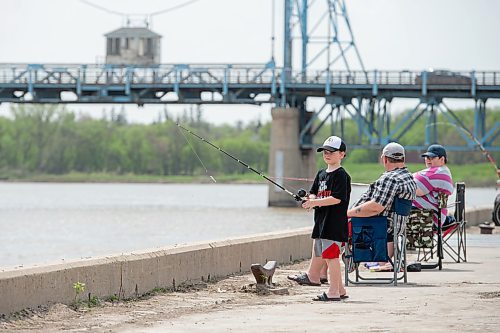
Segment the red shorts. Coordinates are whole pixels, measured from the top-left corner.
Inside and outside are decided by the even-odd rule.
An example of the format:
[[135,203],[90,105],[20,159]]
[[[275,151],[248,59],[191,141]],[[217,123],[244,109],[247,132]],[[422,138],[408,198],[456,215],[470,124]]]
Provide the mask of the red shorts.
[[345,244],[342,242],[324,239],[314,239],[313,248],[314,246],[314,255],[317,257],[321,257],[324,259],[336,259],[340,258],[340,255],[344,252],[344,248]]

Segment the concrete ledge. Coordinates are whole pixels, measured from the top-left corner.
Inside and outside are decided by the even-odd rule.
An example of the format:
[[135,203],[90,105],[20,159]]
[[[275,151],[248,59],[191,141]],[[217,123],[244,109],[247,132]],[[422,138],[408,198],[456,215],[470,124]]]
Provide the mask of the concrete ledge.
[[465,211],[465,217],[468,226],[476,226],[484,222],[488,221],[492,222],[492,218],[493,206],[484,206],[480,207],[477,207],[471,208]]
[[268,258],[285,264],[294,260],[309,258],[311,253],[310,227],[292,231],[271,233],[229,240],[170,247],[148,251],[147,250],[126,255],[83,260],[48,266],[8,270],[0,273],[0,314],[8,314],[26,308],[30,308],[57,303],[69,304],[74,300],[75,294],[73,287],[74,282],[84,282],[86,286],[84,295],[80,295],[81,299],[86,299],[89,293],[102,298],[113,295],[128,297],[141,295],[157,287],[170,288],[187,281],[209,280],[216,277],[223,277],[234,273],[249,272],[252,263],[265,263]]

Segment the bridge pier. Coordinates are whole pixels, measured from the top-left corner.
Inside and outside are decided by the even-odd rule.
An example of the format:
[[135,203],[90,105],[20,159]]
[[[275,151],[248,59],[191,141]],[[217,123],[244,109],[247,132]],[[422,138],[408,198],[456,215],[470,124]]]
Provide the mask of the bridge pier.
[[[269,174],[272,179],[292,192],[296,192],[298,190],[297,186],[303,187],[308,191],[311,183],[287,181],[285,178],[314,178],[316,171],[316,167],[315,150],[301,150],[299,144],[299,121],[300,113],[297,108],[290,108],[276,107],[271,110],[272,117],[271,132],[271,138],[269,154]],[[268,191],[268,206],[289,207],[298,206],[298,204],[291,196],[276,186],[270,183]]]

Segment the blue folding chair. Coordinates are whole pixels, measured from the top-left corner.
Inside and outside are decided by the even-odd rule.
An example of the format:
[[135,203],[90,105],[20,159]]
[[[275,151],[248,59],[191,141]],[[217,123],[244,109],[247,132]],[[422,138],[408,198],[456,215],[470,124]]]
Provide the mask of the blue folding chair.
[[[345,285],[347,286],[349,282],[355,284],[373,284],[380,283],[397,285],[398,280],[403,279],[407,284],[406,253],[406,223],[408,219],[412,204],[411,200],[396,198],[391,209],[391,216],[393,221],[394,235],[393,243],[394,249],[394,259],[388,258],[387,245],[387,217],[383,216],[360,218],[351,218],[351,227],[352,233],[350,237],[346,252],[345,275]],[[365,277],[360,273],[359,266],[361,262],[376,262],[378,261],[391,262],[393,269],[393,273],[391,277]],[[355,280],[351,280],[349,276],[350,272],[355,272]]]

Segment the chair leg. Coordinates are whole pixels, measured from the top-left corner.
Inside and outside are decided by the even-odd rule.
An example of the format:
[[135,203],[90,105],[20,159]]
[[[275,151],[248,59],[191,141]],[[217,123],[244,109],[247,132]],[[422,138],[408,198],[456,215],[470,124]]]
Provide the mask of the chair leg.
[[403,257],[404,263],[403,267],[404,271],[404,282],[406,285],[407,281],[407,260],[406,243],[406,237],[404,237],[402,249],[404,249],[404,259]]
[[464,224],[464,228],[463,243],[463,248],[464,258],[464,262],[467,262],[466,249],[467,248],[466,245],[466,233],[465,226]]
[[[446,254],[451,257],[454,261],[458,263],[462,262],[466,262],[466,232],[465,227],[463,222],[457,225],[455,229],[448,233],[443,239],[443,249]],[[453,243],[451,239],[455,234],[457,239],[456,248],[452,245]]]

